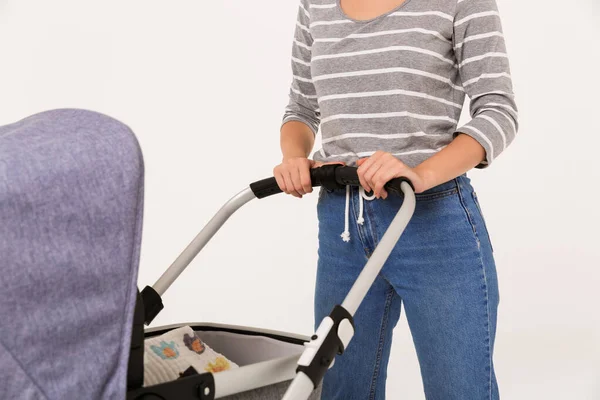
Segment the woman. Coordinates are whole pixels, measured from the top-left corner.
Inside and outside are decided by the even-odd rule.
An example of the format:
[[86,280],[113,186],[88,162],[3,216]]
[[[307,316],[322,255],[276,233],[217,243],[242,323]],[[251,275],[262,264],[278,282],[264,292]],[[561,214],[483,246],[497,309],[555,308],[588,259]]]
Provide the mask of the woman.
[[[295,32],[292,63],[294,77],[281,131],[282,163],[273,170],[281,190],[298,197],[311,192],[309,169],[333,161],[357,166],[362,187],[330,192],[321,189],[318,204],[319,232],[319,257],[314,313],[317,324],[343,299],[403,201],[401,196],[388,196],[383,185],[393,177],[408,176],[418,193],[415,215],[355,316],[356,333],[347,351],[324,378],[323,399],[385,399],[386,372],[394,328],[399,318],[403,301],[418,357],[427,399],[499,399],[492,358],[499,298],[493,250],[475,193],[466,174],[471,168],[486,168],[513,140],[518,129],[517,114],[501,23],[495,0],[301,0]],[[465,94],[471,99],[471,121],[457,129]],[[324,144],[312,160],[307,159],[320,126]]]

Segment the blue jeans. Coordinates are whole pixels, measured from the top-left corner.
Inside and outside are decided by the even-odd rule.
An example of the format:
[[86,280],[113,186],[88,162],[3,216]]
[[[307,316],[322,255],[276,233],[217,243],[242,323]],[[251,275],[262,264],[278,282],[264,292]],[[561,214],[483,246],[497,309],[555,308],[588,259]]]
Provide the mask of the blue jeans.
[[[492,358],[499,298],[497,278],[491,243],[475,192],[468,177],[463,175],[418,195],[415,214],[355,316],[355,335],[346,351],[326,374],[323,384],[323,400],[359,400],[384,399],[388,362],[392,341],[392,332],[399,318],[403,302],[418,357],[427,400],[471,400],[499,398]],[[364,224],[356,224],[359,211],[359,188],[352,188],[350,200],[350,242],[345,242],[339,237],[344,229],[345,190],[328,191],[321,188],[318,204],[319,234],[318,268],[315,301],[316,326],[336,305],[341,303],[402,204],[402,196],[392,194],[385,200],[364,201]]]

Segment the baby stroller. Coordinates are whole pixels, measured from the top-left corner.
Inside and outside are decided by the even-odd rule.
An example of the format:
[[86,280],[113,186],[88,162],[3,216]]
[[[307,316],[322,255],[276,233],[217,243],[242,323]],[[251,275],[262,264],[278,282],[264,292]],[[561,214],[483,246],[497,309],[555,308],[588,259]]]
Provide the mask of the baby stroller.
[[[101,257],[89,257],[86,261],[101,270],[109,261],[124,266],[98,276],[73,268],[78,279],[47,282],[44,278],[27,280],[23,287],[34,291],[10,290],[0,297],[0,302],[14,307],[0,306],[0,316],[11,319],[18,329],[2,329],[3,337],[10,336],[12,343],[0,342],[0,390],[7,398],[88,399],[125,397],[130,400],[173,399],[266,399],[303,400],[320,398],[320,384],[327,370],[350,343],[354,330],[353,316],[412,216],[416,204],[412,184],[405,178],[394,179],[385,186],[388,190],[404,196],[403,205],[342,304],[335,307],[312,337],[245,327],[202,323],[191,325],[209,346],[236,362],[240,368],[214,373],[202,373],[191,369],[184,372],[179,379],[144,388],[144,341],[184,324],[144,329],[163,308],[161,297],[218,230],[234,212],[252,199],[262,199],[281,192],[274,178],[254,182],[226,203],[152,287],[148,286],[140,293],[135,288],[139,250],[143,196],[143,169],[141,153],[134,136],[127,127],[103,115],[82,110],[56,110],[37,115],[0,129],[0,217],[20,221],[0,227],[0,236],[19,226],[22,238],[33,238],[37,250],[32,258],[8,241],[0,242],[0,249],[18,268],[9,268],[6,285],[15,286],[15,281],[26,278],[15,271],[27,271],[35,275],[51,262],[69,268],[73,266],[73,254],[94,243],[86,255],[99,250]],[[50,352],[51,360],[42,361],[39,345],[23,356],[10,351],[37,336],[30,319],[13,308],[44,316],[48,330],[44,332],[49,340],[62,344],[52,310],[59,314],[59,323],[67,321],[81,331],[101,329],[97,319],[104,323],[119,316],[121,322],[112,333],[73,339],[84,346],[58,346],[57,352]],[[356,168],[334,165],[311,170],[312,185],[333,189],[359,184]],[[73,230],[74,236],[48,246],[48,237],[41,234],[57,226]],[[25,206],[18,204],[29,191],[38,192],[41,178],[51,179],[54,185],[49,196],[47,186]],[[65,253],[60,247],[82,235],[86,243]],[[112,286],[124,288],[116,298],[106,299],[101,290]],[[13,178],[8,172],[31,164],[35,164],[24,179],[18,172]],[[32,211],[37,208],[52,210],[54,217],[45,220]],[[104,359],[92,351],[103,346],[109,354]],[[31,301],[32,293],[44,299],[43,307]],[[76,365],[69,365],[64,359],[70,355],[78,360]],[[73,319],[73,314],[81,316],[80,303],[85,311],[83,321]],[[99,289],[89,283],[102,282]],[[87,355],[77,351],[86,346]],[[58,211],[55,202],[64,202]],[[120,337],[120,343],[114,343],[114,337]],[[96,354],[91,361],[88,354]],[[19,190],[10,190],[16,184]]]

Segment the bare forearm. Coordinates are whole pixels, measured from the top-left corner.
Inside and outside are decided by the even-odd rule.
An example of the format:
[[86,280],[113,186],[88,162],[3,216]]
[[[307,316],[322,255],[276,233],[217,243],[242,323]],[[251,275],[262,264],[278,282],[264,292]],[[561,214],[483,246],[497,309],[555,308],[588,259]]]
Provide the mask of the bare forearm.
[[485,158],[485,150],[476,140],[465,134],[459,134],[448,146],[413,169],[423,179],[424,185],[426,190],[446,182],[459,176],[470,170],[479,164]]
[[311,129],[304,123],[297,121],[291,121],[284,124],[281,129],[280,142],[283,158],[284,160],[297,157],[307,158],[310,153],[314,145],[314,135]]

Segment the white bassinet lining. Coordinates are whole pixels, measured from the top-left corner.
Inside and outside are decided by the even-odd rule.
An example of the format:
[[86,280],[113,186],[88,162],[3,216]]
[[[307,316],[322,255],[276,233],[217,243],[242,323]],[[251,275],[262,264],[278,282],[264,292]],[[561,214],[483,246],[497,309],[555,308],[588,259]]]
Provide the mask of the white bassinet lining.
[[222,331],[201,331],[197,330],[198,335],[209,347],[223,355],[240,366],[243,366],[260,362],[295,355],[299,355],[303,350],[304,346],[286,342],[263,336],[253,335],[247,335]]
[[[215,324],[200,324],[188,323],[146,329],[146,337],[151,337],[172,329],[186,325],[191,326],[206,344],[241,367],[213,374],[215,382],[216,399],[288,381],[294,378],[298,360],[304,348],[303,343],[309,340],[306,336],[260,329],[236,326]],[[314,394],[318,399],[320,391]]]

